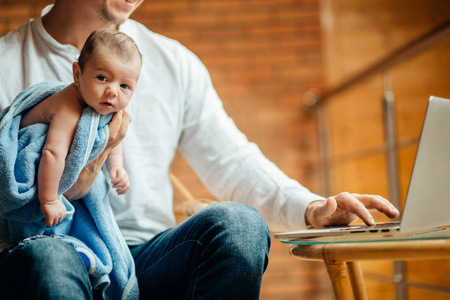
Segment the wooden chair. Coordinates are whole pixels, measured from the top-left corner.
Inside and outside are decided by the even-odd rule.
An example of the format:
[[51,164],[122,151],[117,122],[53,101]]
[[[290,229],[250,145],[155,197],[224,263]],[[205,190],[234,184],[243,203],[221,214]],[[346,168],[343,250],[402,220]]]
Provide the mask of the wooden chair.
[[205,207],[218,201],[204,198],[195,198],[192,194],[182,182],[171,172],[170,177],[174,192],[174,212],[177,218],[177,222],[190,216]]
[[324,261],[332,284],[333,290],[336,300],[351,299],[352,291],[354,299],[368,299],[366,294],[363,276],[359,261],[366,260],[419,260],[431,259],[450,258],[450,239],[436,239],[432,240],[401,241],[379,242],[349,243],[338,243],[306,245],[291,245],[290,252],[293,257],[297,259],[303,260]]

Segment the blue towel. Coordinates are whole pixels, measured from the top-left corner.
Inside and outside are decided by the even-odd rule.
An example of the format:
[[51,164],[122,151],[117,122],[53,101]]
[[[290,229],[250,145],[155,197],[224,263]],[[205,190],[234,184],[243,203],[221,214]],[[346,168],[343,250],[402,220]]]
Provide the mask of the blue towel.
[[37,192],[37,172],[48,129],[48,124],[39,123],[20,129],[22,113],[68,85],[57,82],[46,82],[34,85],[19,94],[11,105],[0,113],[0,239],[9,243],[18,243],[24,239],[32,237],[46,237],[59,238],[72,245],[80,254],[91,276],[93,287],[102,290],[105,298],[112,299],[138,299],[138,289],[134,269],[134,261],[116,223],[107,196],[108,184],[104,175],[101,171],[88,194],[82,200],[69,202],[63,195],[75,182],[84,166],[96,158],[105,148],[109,136],[108,125],[112,115],[100,115],[89,106],[84,109],[77,128],[66,162],[64,171],[59,185],[58,198],[65,205],[67,212],[66,218],[60,223],[49,228],[44,225]]

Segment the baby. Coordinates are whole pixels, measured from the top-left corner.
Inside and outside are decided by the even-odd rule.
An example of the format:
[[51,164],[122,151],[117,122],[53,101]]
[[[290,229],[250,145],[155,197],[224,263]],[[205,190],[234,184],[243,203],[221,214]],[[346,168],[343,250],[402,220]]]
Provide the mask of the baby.
[[[49,227],[57,224],[65,218],[66,212],[64,204],[58,200],[58,187],[65,165],[65,159],[68,153],[80,118],[85,107],[90,106],[98,113],[104,115],[121,111],[127,106],[136,88],[141,69],[142,61],[141,53],[132,39],[125,34],[113,29],[100,29],[92,33],[88,38],[81,52],[78,61],[73,63],[73,74],[74,82],[40,102],[24,114],[21,120],[21,128],[38,123],[48,123],[49,127],[38,170],[38,196],[42,213],[45,217],[44,224]],[[123,162],[121,145],[120,144],[110,152],[107,160],[112,184],[119,194],[125,193],[129,187],[128,175],[123,167]]]

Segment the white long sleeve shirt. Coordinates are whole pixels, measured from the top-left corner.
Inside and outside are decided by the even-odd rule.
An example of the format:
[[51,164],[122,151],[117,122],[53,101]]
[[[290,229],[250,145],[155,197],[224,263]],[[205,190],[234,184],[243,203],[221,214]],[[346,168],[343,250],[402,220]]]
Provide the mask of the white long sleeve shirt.
[[[117,222],[128,244],[138,244],[148,240],[161,231],[175,225],[172,202],[173,193],[169,177],[169,169],[177,147],[206,186],[218,199],[238,201],[258,209],[273,230],[292,230],[305,228],[304,215],[306,207],[311,201],[323,199],[288,177],[264,157],[256,145],[248,141],[245,135],[238,130],[232,120],[228,117],[214,88],[207,70],[197,57],[176,41],[150,31],[142,25],[129,19],[119,29],[132,37],[138,45],[143,56],[143,65],[137,89],[129,105],[132,117],[128,132],[123,142],[124,163],[130,179],[131,187],[125,195],[117,196],[113,190],[110,194],[110,200]],[[42,25],[41,18],[51,7],[46,7],[39,16],[0,39],[0,76],[2,88],[0,94],[0,110],[8,106],[19,92],[33,84],[44,81],[57,80],[69,83],[73,81],[72,74],[72,63],[78,58],[79,50],[73,46],[60,44],[47,33]]]

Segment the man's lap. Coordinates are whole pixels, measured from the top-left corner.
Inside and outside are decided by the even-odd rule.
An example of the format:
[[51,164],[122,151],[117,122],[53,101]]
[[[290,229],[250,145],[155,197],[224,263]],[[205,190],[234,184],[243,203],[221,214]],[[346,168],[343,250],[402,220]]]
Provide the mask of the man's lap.
[[[230,285],[234,285],[234,275],[238,281],[240,274],[232,275],[236,270],[236,265],[243,261],[243,265],[253,260],[249,266],[256,265],[255,285],[260,284],[259,280],[267,265],[270,237],[266,224],[260,214],[250,207],[234,202],[220,202],[211,205],[192,216],[182,223],[157,235],[151,240],[143,244],[130,248],[135,261],[136,269],[141,295],[159,298],[183,299],[188,294],[203,295],[208,298],[206,289],[215,289],[214,282],[228,280]],[[260,252],[255,251],[254,247],[262,248]]]
[[88,273],[81,258],[74,248],[63,241],[58,239],[44,238],[46,239],[34,239],[28,240],[11,249],[3,251],[0,255],[0,283],[1,297],[8,299],[88,299],[92,297],[92,290],[89,281]]
[[[235,287],[235,281],[255,280],[244,285],[255,285],[254,291],[247,291],[252,294],[239,294],[245,299],[257,299],[261,277],[268,263],[268,253],[270,245],[270,235],[263,218],[252,208],[235,202],[220,202],[207,207],[177,226],[160,233],[151,240],[138,246],[131,247],[131,252],[134,258],[141,296],[145,298],[150,295],[155,298],[185,299],[186,294],[198,298],[210,298],[217,289],[217,280],[226,292],[229,286]],[[36,297],[37,293],[48,293],[44,289],[57,293],[66,293],[69,286],[73,292],[72,299],[86,299],[92,297],[92,292],[87,271],[80,257],[73,247],[58,239],[44,239],[42,240],[33,240],[9,250],[0,253],[0,289],[3,295],[14,296],[14,299],[31,299]],[[245,265],[245,273],[239,274],[237,265]],[[222,293],[223,298],[229,297],[238,298]],[[254,271],[255,275],[250,275],[248,270]],[[221,299],[216,294],[213,299]]]

